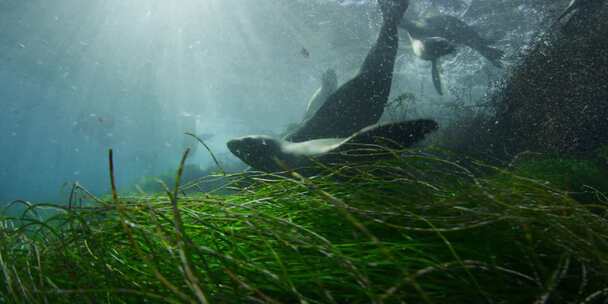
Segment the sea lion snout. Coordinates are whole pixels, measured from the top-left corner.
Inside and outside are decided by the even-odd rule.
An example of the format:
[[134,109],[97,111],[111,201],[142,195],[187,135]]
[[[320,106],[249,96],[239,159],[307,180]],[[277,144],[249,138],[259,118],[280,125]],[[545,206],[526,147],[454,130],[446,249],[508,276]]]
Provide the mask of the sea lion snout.
[[228,141],[226,144],[228,148],[231,152],[245,163],[256,169],[269,172],[280,170],[277,166],[273,158],[283,158],[282,155],[281,148],[282,142],[269,136],[259,135],[253,135],[234,139]]
[[226,144],[229,150],[238,157],[241,158],[245,157],[252,152],[257,149],[259,149],[261,141],[253,137],[247,136],[249,137],[243,137],[230,140]]
[[226,145],[229,150],[236,155],[239,150],[238,148],[239,144],[239,140],[237,139],[231,139],[233,140],[229,140]]

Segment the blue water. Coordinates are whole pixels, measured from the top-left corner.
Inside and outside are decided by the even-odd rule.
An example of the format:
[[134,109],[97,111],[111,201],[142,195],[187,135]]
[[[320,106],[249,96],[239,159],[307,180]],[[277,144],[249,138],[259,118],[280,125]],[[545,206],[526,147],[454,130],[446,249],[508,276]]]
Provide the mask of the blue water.
[[[109,188],[107,149],[114,148],[118,185],[121,190],[130,192],[133,184],[145,176],[158,175],[175,168],[184,149],[194,144],[183,132],[202,134],[222,162],[239,162],[226,149],[225,142],[232,137],[256,133],[279,135],[289,124],[300,121],[310,95],[318,88],[321,73],[329,67],[336,69],[340,83],[355,72],[376,37],[380,16],[373,1],[221,0],[191,0],[169,1],[137,0],[54,0],[0,0],[0,203],[20,199],[58,202],[65,199],[72,183],[77,181],[96,194],[104,194]],[[402,42],[393,88],[393,97],[409,90],[416,93],[419,101],[411,117],[422,116],[444,121],[451,118],[449,111],[439,105],[461,97],[454,94],[439,98],[432,90],[428,63],[414,60],[407,46]],[[448,86],[466,89],[468,101],[472,102],[485,93],[489,82],[500,78],[504,72],[493,68],[469,50],[447,59],[444,69]],[[486,29],[484,33],[497,36],[514,54],[527,44],[537,31],[537,16],[523,6],[519,15],[503,28]],[[204,167],[212,166],[211,159],[204,149],[199,148],[189,161]],[[414,3],[408,14],[414,15],[433,8],[422,0],[417,7]],[[441,11],[463,16],[472,1],[465,1],[458,11]],[[474,24],[476,18],[464,19]],[[304,48],[310,56],[301,55]]]

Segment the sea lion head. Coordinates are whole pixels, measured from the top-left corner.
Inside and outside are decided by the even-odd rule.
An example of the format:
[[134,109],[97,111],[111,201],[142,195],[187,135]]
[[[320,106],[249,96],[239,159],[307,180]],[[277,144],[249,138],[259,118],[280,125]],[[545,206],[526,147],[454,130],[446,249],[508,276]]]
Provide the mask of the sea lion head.
[[284,160],[284,154],[282,150],[280,141],[269,136],[263,135],[250,135],[230,140],[227,144],[228,149],[236,156],[251,167],[264,171],[271,172],[282,171],[277,160]]

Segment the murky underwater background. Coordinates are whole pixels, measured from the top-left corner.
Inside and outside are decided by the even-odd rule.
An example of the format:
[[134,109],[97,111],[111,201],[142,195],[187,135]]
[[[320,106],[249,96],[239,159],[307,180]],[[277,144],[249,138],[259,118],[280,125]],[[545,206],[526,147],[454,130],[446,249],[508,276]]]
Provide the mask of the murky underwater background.
[[[608,303],[608,73],[608,0],[0,0],[0,295],[1,303],[145,302],[190,303],[235,302],[292,303]],[[308,101],[326,101],[313,115]],[[201,139],[202,146],[185,132]]]
[[[142,177],[158,175],[176,167],[183,150],[194,143],[183,132],[192,132],[201,136],[223,163],[233,163],[239,169],[240,161],[231,155],[224,145],[229,138],[254,133],[277,135],[302,119],[308,99],[319,86],[321,74],[328,68],[335,68],[340,84],[355,73],[376,37],[381,19],[374,0],[193,0],[171,1],[137,0],[124,1],[78,0],[0,0],[0,202],[22,199],[37,201],[58,201],[67,196],[70,183],[77,181],[95,193],[105,193],[109,188],[107,149],[114,148],[119,188],[127,190]],[[406,16],[412,19],[437,12],[458,16],[506,52],[504,61],[507,69],[497,69],[469,48],[461,47],[456,54],[443,59],[443,78],[449,92],[441,98],[432,88],[429,63],[413,56],[406,35],[402,35],[391,99],[405,93],[415,94],[415,101],[405,112],[387,113],[386,118],[432,118],[445,125],[467,111],[484,111],[478,105],[488,90],[551,23],[549,16],[555,16],[570,1],[512,0],[412,0]],[[200,146],[189,162],[204,168],[214,166],[210,156]]]

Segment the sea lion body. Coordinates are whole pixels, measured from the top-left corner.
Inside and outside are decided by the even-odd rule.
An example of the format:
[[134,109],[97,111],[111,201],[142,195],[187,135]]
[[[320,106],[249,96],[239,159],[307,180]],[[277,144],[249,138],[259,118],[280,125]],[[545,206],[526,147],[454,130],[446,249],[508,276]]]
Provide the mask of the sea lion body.
[[415,55],[424,60],[431,61],[435,60],[446,55],[453,53],[455,50],[455,46],[446,39],[439,37],[429,37],[431,38],[415,39],[412,38],[412,44]]
[[415,23],[404,18],[399,26],[403,28],[415,39],[421,39],[433,37],[440,37],[445,39],[452,43],[456,44],[465,45],[475,50],[497,67],[503,66],[500,61],[504,54],[501,50],[491,47],[492,41],[483,38],[470,26],[456,17],[445,15],[439,15],[423,19]]
[[398,26],[409,4],[409,0],[380,0],[379,4],[383,17],[383,23],[377,41],[368,54],[356,76],[339,87],[334,93],[329,96],[323,105],[294,132],[287,136],[286,140],[296,142],[322,138],[345,138],[367,126],[377,123],[383,112],[390,93],[394,68],[398,47]]
[[389,153],[379,154],[380,147],[394,149],[409,147],[420,141],[429,133],[437,129],[437,123],[432,120],[417,120],[370,126],[346,138],[326,138],[294,143],[262,135],[252,135],[231,140],[227,144],[230,151],[244,162],[257,170],[268,172],[275,172],[296,169],[302,174],[309,175],[316,173],[315,169],[310,167],[316,162],[327,164],[340,164],[352,162],[368,161],[386,157]]
[[439,59],[444,56],[452,53],[456,50],[455,46],[446,39],[439,37],[433,37],[417,39],[410,36],[410,39],[412,43],[412,47],[415,55],[420,58],[427,61],[431,61],[432,66],[431,68],[433,84],[439,94],[443,96],[443,89],[440,72]]

